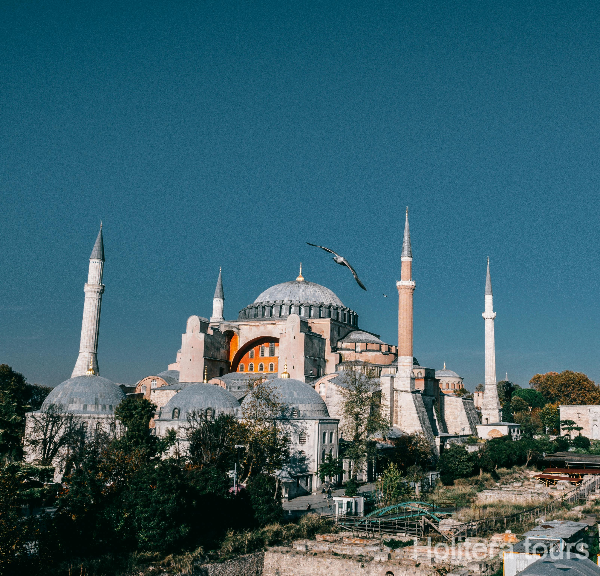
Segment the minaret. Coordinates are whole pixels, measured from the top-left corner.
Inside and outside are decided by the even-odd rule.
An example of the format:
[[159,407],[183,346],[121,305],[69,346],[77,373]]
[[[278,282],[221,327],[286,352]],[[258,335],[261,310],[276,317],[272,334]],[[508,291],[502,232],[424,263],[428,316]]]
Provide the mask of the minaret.
[[85,296],[79,355],[71,377],[86,375],[91,369],[95,374],[99,374],[97,355],[98,339],[102,296],[105,287],[102,283],[104,255],[102,229],[102,223],[90,257],[88,279],[84,287]]
[[501,409],[497,389],[495,359],[494,321],[496,314],[493,310],[493,299],[492,288],[489,264],[489,258],[488,256],[486,283],[485,290],[485,310],[482,315],[485,322],[485,376],[484,393],[482,403],[482,424],[488,424],[501,422]]
[[222,280],[222,272],[220,267],[218,279],[213,299],[213,312],[209,322],[215,323],[224,321],[223,313],[224,305],[224,294]]
[[396,283],[399,295],[398,322],[398,369],[394,387],[396,390],[414,391],[414,379],[412,375],[413,363],[413,295],[415,288],[415,283],[412,279],[412,255],[407,207],[406,214],[403,243],[401,257],[401,280]]

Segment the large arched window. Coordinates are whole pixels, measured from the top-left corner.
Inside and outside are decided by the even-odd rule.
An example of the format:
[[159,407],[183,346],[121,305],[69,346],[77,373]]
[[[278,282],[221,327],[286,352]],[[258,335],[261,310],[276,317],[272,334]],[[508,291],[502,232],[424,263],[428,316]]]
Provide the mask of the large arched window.
[[251,372],[255,371],[254,370],[254,364],[252,363],[250,363],[248,367],[248,371]]
[[275,364],[271,363],[269,365],[269,372],[273,372],[274,370],[274,365]]
[[249,358],[254,358],[255,353],[253,348],[249,352]]
[[264,372],[264,364],[262,363],[261,362],[258,366],[258,372]]
[[239,364],[238,371],[240,372],[244,372],[244,368],[245,370],[244,364]]

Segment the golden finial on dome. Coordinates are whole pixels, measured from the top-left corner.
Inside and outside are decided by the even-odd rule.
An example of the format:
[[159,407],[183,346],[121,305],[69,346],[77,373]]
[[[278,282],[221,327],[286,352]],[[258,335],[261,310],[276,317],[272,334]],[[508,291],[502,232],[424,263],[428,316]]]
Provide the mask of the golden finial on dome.
[[204,371],[204,376],[203,383],[207,383],[207,367],[205,364]]
[[444,361],[444,365],[443,369],[446,370],[446,364]]
[[285,363],[284,366],[284,370],[281,375],[281,378],[285,379],[289,379],[290,378],[290,374],[287,371],[287,363]]
[[300,269],[299,276],[295,280],[300,282],[305,280],[303,276],[302,275],[302,263],[300,263]]
[[86,375],[91,376],[96,374],[94,369],[93,366],[93,357],[90,357],[89,364],[88,368],[86,372]]

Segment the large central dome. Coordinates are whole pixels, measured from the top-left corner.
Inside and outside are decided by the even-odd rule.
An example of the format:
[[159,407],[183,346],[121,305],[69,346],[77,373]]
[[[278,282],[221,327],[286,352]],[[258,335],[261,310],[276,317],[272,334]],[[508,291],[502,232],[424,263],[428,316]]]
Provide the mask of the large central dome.
[[325,318],[330,318],[353,327],[358,328],[358,315],[353,311],[347,308],[333,291],[321,285],[307,281],[300,275],[297,279],[272,286],[260,294],[253,303],[241,310],[238,316],[238,320],[263,320],[275,318],[285,318],[292,314],[298,314],[302,319]]
[[304,280],[300,281],[295,280],[275,285],[269,288],[263,292],[255,299],[254,304],[277,302],[284,302],[308,304],[323,304],[344,307],[343,303],[333,291],[321,285]]

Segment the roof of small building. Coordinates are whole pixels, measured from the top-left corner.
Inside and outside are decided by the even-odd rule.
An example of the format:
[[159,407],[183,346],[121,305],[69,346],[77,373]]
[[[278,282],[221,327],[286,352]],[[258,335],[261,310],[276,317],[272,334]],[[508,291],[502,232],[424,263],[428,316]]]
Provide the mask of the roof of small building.
[[544,522],[524,534],[524,538],[530,538],[554,539],[559,538],[565,540],[573,536],[582,530],[589,528],[586,522],[578,522],[566,520],[551,520],[553,521]]
[[377,336],[371,333],[366,332],[361,330],[355,330],[346,335],[340,342],[347,343],[345,342],[360,343],[369,343],[384,344],[384,342]]
[[42,405],[42,411],[53,405],[60,406],[65,412],[77,414],[113,414],[115,409],[126,396],[118,385],[108,379],[95,375],[83,375],[66,380],[54,388],[45,399]]
[[600,567],[589,559],[585,557],[564,552],[556,558],[554,554],[544,556],[529,566],[519,573],[520,576],[563,576],[567,573],[571,576],[596,576],[600,575]]
[[315,283],[304,280],[295,280],[275,285],[262,292],[255,300],[254,304],[280,301],[304,304],[323,304],[344,307],[343,303],[333,291],[326,287]]
[[199,383],[187,385],[178,393],[170,399],[167,403],[161,410],[158,420],[171,420],[174,409],[179,409],[179,420],[187,420],[187,415],[195,411],[204,411],[209,408],[213,409],[217,415],[222,414],[236,415],[239,411],[240,405],[237,399],[230,393],[221,387],[209,384]]
[[[308,419],[329,418],[329,413],[326,404],[318,393],[309,385],[304,383],[299,380],[288,378],[277,378],[272,380],[268,380],[267,384],[274,392],[278,401],[286,405],[290,408],[298,410],[298,417],[301,419]],[[242,406],[247,406],[251,399],[247,396],[242,402]]]

